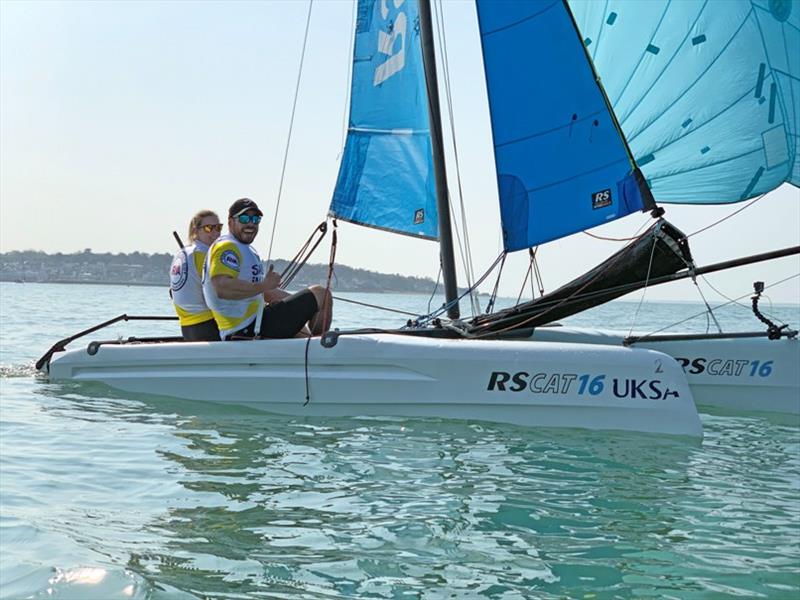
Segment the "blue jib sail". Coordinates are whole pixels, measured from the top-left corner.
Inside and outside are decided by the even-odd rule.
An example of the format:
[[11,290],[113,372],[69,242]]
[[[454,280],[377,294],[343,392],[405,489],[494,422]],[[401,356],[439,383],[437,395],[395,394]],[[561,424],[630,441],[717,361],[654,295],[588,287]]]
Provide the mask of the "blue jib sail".
[[433,239],[438,238],[438,222],[431,148],[427,95],[419,34],[419,8],[416,0],[358,0],[354,51],[350,118],[345,148],[330,208],[331,215],[351,222],[404,234]]
[[477,0],[477,7],[492,125],[505,249],[511,251],[526,248],[601,224],[649,207],[646,187],[637,179],[634,166],[595,78],[579,33],[565,5],[561,0]]
[[800,185],[800,161],[797,154],[800,129],[800,2],[789,0],[647,0],[611,0],[604,2],[570,0],[570,6],[590,55],[635,158],[658,202],[696,204],[737,202],[770,191],[785,181]]

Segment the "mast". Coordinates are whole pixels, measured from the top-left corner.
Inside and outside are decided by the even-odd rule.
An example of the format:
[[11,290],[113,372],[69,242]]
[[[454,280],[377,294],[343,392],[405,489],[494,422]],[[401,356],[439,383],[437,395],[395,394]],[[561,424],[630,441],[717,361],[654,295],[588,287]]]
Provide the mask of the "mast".
[[446,301],[449,306],[448,317],[454,320],[460,318],[460,309],[457,301],[458,295],[449,204],[449,196],[444,156],[436,63],[430,5],[430,0],[420,0],[420,35],[428,98],[428,103],[433,162],[439,227],[440,255]]

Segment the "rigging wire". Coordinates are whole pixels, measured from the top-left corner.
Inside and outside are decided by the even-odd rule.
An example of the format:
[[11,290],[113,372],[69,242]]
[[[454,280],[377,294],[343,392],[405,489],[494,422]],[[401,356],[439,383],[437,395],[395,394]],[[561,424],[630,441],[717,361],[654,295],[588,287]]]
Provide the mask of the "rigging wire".
[[[639,336],[638,341],[644,341],[649,337],[665,331],[671,328],[682,324],[693,319],[707,314],[707,310],[690,316],[684,319],[661,328],[643,336]],[[710,309],[714,312],[731,304],[735,304],[744,308],[738,301],[751,296],[752,292],[750,292]],[[785,278],[764,287],[767,289],[780,285],[792,279],[800,277],[800,273]],[[771,315],[767,315],[782,323],[784,322],[779,318]]]
[[473,292],[478,286],[482,284],[500,262],[503,257],[504,253],[501,253],[483,275],[474,283],[473,287],[468,289],[463,293],[452,301],[443,305],[436,310],[428,314],[419,316],[413,323],[414,326],[423,326],[427,323],[432,321],[440,315],[445,313],[450,307],[452,305],[460,301],[465,296]]
[[502,260],[499,268],[497,277],[489,302],[487,303],[486,314],[490,314],[493,309],[498,294],[499,286],[500,281],[503,269],[506,259],[508,253],[504,251],[501,256],[502,256]]
[[753,205],[756,202],[764,197],[767,193],[764,193],[753,199],[743,206],[737,210],[713,223],[694,232],[686,235],[687,240],[690,236],[691,237],[707,230],[719,224],[732,217]]
[[293,127],[303,69],[303,65],[306,52],[312,9],[314,0],[309,0],[308,11],[297,79],[289,126],[280,179],[272,230],[271,234],[267,260],[268,263],[271,258],[277,223],[282,193],[289,150],[292,137]]
[[[719,295],[729,301],[729,303],[734,303],[741,308],[747,310],[748,312],[751,310],[751,306],[739,302],[740,299],[749,295],[741,297],[737,299],[733,299],[726,295],[713,285],[710,282],[705,276],[701,275],[701,277],[706,285],[707,285]],[[800,277],[800,272],[776,283],[775,285],[782,283],[794,277]],[[765,311],[763,311],[765,315],[773,319],[780,320],[779,318]],[[772,309],[772,302],[767,296],[763,296],[770,302],[770,312]]]
[[440,266],[438,272],[436,281],[432,292],[430,297],[428,301],[427,309],[429,314],[431,311],[431,305],[434,298],[439,285],[442,273],[442,267],[440,262]]
[[[437,10],[437,28],[440,40],[440,54],[442,58],[442,62],[445,86],[445,92],[455,163],[455,167],[461,216],[461,220],[464,238],[464,246],[462,247],[461,239],[457,226],[455,229],[469,289],[473,289],[474,270],[469,239],[469,231],[463,197],[463,189],[460,171],[459,155],[456,140],[455,122],[453,112],[452,96],[450,83],[449,60],[448,56],[442,4],[441,0],[433,3]],[[470,293],[470,299],[473,316],[481,313],[477,294]],[[454,223],[457,222],[452,202],[448,202]]]
[[[476,337],[484,337],[488,335],[495,335],[521,327],[534,320],[539,318],[575,298],[587,297],[591,297],[593,293],[587,294],[580,293],[594,281],[603,274],[604,270],[609,269],[622,256],[617,256],[615,260],[614,258],[604,263],[604,269],[600,270],[592,279],[586,282],[570,296],[565,298],[560,299],[551,306],[542,312],[534,315],[527,319],[519,323],[493,331],[488,331],[476,334]],[[614,290],[616,288],[608,288],[600,292],[594,293],[606,293]],[[637,233],[650,221],[648,219],[639,229]],[[486,324],[482,327],[486,328]]]
[[692,281],[696,288],[707,310],[707,316],[706,333],[708,333],[710,326],[710,320],[713,320],[716,326],[719,333],[724,333],[719,322],[713,312],[709,304],[697,282],[695,277],[692,277]]
[[332,296],[338,302],[344,302],[375,309],[404,315],[408,316],[417,317],[418,313],[411,312],[379,305],[372,304],[338,296]]
[[532,298],[533,296],[533,282],[532,271],[533,265],[532,261],[529,261],[529,265],[524,278],[517,298],[515,304],[517,306],[519,305],[526,286],[528,282],[529,276],[531,279],[531,284]]
[[644,301],[649,283],[656,245],[657,245],[656,235],[656,231],[654,230],[653,240],[644,287],[643,288],[641,297],[633,317],[630,330],[628,335],[631,336],[636,323],[638,319],[638,315]]
[[530,277],[531,293],[531,300],[535,299],[535,291],[534,284],[535,282],[539,289],[540,296],[544,296],[544,289],[536,257],[538,246],[534,248],[528,248],[529,260],[529,266],[522,284],[516,301],[517,307],[520,303],[524,289],[529,277]]
[[[540,297],[545,295],[545,291],[544,286],[543,279],[540,272],[538,260],[537,261],[538,246],[534,247],[536,248],[530,249],[529,247],[529,252],[533,266],[536,282],[540,296]],[[532,294],[532,298],[534,297],[533,286],[533,279],[531,280]]]
[[[321,242],[327,232],[327,221],[324,221],[317,226],[304,244],[288,264],[281,274],[281,288],[286,288],[305,265]],[[317,237],[316,241],[313,240]]]

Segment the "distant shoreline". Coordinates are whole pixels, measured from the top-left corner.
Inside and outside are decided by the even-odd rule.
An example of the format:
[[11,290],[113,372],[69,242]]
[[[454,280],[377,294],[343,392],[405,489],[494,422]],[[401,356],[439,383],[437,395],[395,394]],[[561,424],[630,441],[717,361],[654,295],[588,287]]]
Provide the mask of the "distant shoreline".
[[[70,254],[49,254],[38,251],[14,251],[0,254],[0,281],[32,283],[100,284],[168,287],[170,271],[173,255],[167,253],[149,254],[136,252],[129,254],[94,253],[88,248],[82,252]],[[428,278],[376,272],[340,264],[335,269],[335,288],[355,292],[396,293],[430,293],[437,283]],[[330,274],[328,264],[306,263],[293,282],[293,287],[300,288],[325,282]],[[287,260],[275,259],[272,263],[277,272],[284,272],[291,266]]]
[[[43,281],[17,281],[6,278],[0,278],[0,283],[9,284],[56,284],[79,285],[106,285],[117,286],[158,287],[169,288],[169,283],[131,282],[112,282],[90,281],[61,280]],[[365,291],[353,290],[340,290],[333,293],[352,294],[369,294],[392,295],[400,294],[423,295],[429,295],[430,292],[389,290],[382,291],[376,290]],[[702,304],[701,300],[653,300],[652,302],[660,304]],[[773,302],[773,306],[789,307],[800,310],[800,303],[786,302]],[[609,303],[634,303],[638,304],[638,300],[627,300],[621,298],[610,301]],[[480,293],[479,296],[488,298],[489,294],[484,293]]]
[[169,283],[167,282],[162,284],[151,282],[114,282],[92,281],[60,280],[36,281],[15,280],[5,279],[0,279],[0,282],[7,283],[30,284],[57,284],[80,285],[109,285],[128,286],[151,287],[162,287],[169,288]]
[[[162,287],[168,290],[170,286],[168,282],[163,283],[139,282],[114,282],[92,281],[61,280],[41,281],[22,281],[12,280],[5,278],[0,278],[0,283],[33,285],[40,284],[55,284],[78,285],[97,285],[149,287]],[[376,294],[411,294],[426,295],[425,292],[390,290],[383,291],[375,290],[366,291],[350,290],[342,290],[334,293],[355,294],[363,293]],[[488,296],[488,294],[481,293],[480,296]]]

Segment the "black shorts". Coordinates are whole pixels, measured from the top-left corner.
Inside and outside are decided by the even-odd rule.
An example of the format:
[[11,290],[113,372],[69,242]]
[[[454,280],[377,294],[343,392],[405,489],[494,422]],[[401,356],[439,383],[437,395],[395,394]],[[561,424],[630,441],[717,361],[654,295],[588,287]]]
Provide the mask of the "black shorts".
[[[310,290],[306,289],[282,300],[265,306],[263,310],[259,335],[263,338],[278,339],[293,338],[314,315],[319,310],[316,298]],[[236,336],[253,337],[256,323],[251,323],[248,327],[231,334],[225,339],[230,339]]]
[[200,323],[188,326],[181,326],[181,330],[184,340],[189,342],[202,341],[220,341],[220,336],[218,327],[214,318]]

